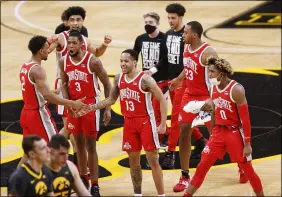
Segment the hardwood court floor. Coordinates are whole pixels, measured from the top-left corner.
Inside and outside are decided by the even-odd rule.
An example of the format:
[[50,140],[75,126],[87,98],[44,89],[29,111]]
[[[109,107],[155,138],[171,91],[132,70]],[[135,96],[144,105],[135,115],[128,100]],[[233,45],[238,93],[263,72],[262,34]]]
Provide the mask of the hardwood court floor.
[[[30,53],[27,49],[27,44],[32,34],[51,35],[55,28],[60,22],[60,16],[63,10],[72,5],[80,5],[86,9],[87,13],[84,25],[88,28],[89,37],[95,45],[100,45],[105,34],[112,35],[113,41],[101,59],[108,73],[116,73],[120,72],[119,61],[120,52],[126,48],[132,48],[135,38],[143,32],[143,14],[154,10],[161,15],[160,28],[164,32],[169,28],[165,8],[169,2],[155,1],[134,2],[124,1],[97,1],[93,2],[89,1],[74,2],[62,1],[42,2],[31,1],[23,3],[13,1],[11,2],[1,2],[1,50],[1,102],[21,98],[20,85],[18,79],[19,66],[30,58]],[[268,69],[280,70],[281,64],[281,29],[214,29],[208,32],[210,37],[234,43],[234,45],[212,41],[202,38],[214,46],[221,57],[228,59],[236,71],[272,74]],[[114,175],[100,179],[101,195],[133,195],[129,170],[121,166],[116,162],[125,157],[120,148],[121,137],[121,128],[113,131],[102,135],[99,140],[98,147],[100,165],[105,166]],[[182,3],[185,7],[187,12],[184,18],[185,23],[192,20],[199,20],[203,25],[205,30],[261,3],[260,1],[240,1],[236,2],[212,1],[187,1]],[[253,196],[252,190],[249,184],[240,185],[238,181],[237,168],[233,163],[212,168],[202,187],[196,195],[207,196],[226,195]],[[266,195],[281,196],[281,155],[255,160],[254,165],[263,182]],[[21,153],[20,144],[22,135],[1,132],[1,164],[20,157]],[[168,196],[182,195],[172,192],[172,188],[179,176],[179,170],[169,171],[164,171],[165,191]],[[56,74],[55,57],[54,52],[43,65],[47,72],[49,85],[53,87]],[[155,189],[150,171],[144,169],[143,178],[143,195],[156,195]],[[6,195],[5,188],[1,188],[1,195]],[[114,107],[119,110],[118,104]],[[5,113],[14,113],[12,110]]]

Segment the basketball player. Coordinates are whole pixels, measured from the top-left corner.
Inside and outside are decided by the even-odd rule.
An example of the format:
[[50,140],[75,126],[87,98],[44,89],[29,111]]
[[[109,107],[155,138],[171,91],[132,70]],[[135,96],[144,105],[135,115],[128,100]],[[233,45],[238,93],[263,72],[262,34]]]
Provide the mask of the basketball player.
[[[109,97],[99,103],[93,105],[89,108],[95,110],[104,108],[114,104],[120,95],[121,112],[125,118],[124,123],[122,149],[127,152],[129,156],[130,170],[134,191],[134,196],[142,196],[142,173],[140,163],[140,152],[143,146],[146,153],[146,157],[152,170],[152,173],[156,188],[159,196],[164,196],[164,189],[162,169],[161,168],[158,161],[158,150],[159,146],[158,133],[163,134],[166,129],[167,105],[166,100],[160,89],[153,78],[143,72],[139,72],[137,69],[138,54],[133,49],[127,49],[122,52],[120,60],[120,64],[122,71],[122,73],[115,76],[114,80],[114,84]],[[157,129],[151,100],[152,94],[160,102],[161,116],[161,122]],[[83,115],[83,110],[81,113],[74,114],[78,116]]]
[[[104,87],[105,97],[108,97],[111,88],[111,84],[107,74],[103,67],[103,66],[99,59],[89,52],[83,50],[83,37],[78,30],[71,30],[68,37],[68,53],[59,61],[62,84],[63,83],[69,84],[61,89],[64,97],[73,100],[85,97],[87,98],[83,102],[87,104],[94,104],[100,101],[100,90],[97,77],[100,79]],[[77,147],[77,154],[80,174],[83,181],[87,188],[89,188],[89,178],[87,174],[87,154],[85,150],[88,152],[88,166],[90,170],[91,185],[91,192],[92,196],[99,196],[98,175],[98,159],[96,147],[96,140],[99,129],[100,111],[97,110],[77,119],[73,118],[71,113],[68,113],[67,121],[68,129],[74,136]],[[109,107],[105,109],[104,116],[104,123],[106,126],[109,122],[111,117],[111,108]]]
[[45,140],[39,136],[34,135],[24,136],[22,143],[22,147],[24,152],[27,156],[28,160],[13,172],[9,178],[8,183],[8,196],[54,196],[52,184],[52,176],[49,170],[44,164],[50,157],[49,153],[49,149]]
[[[170,4],[166,7],[166,11],[168,14],[168,21],[171,28],[170,30],[166,32],[165,43],[166,47],[165,50],[166,55],[164,59],[163,57],[158,64],[150,69],[151,74],[155,73],[163,66],[167,64],[169,74],[168,79],[171,80],[177,77],[183,70],[183,57],[184,45],[183,38],[184,26],[182,20],[184,15],[186,11],[182,4],[174,3]],[[166,152],[165,157],[161,166],[166,169],[174,169],[175,163],[175,150],[178,142],[180,131],[178,120],[180,109],[181,100],[185,89],[186,83],[184,80],[182,86],[181,86],[174,90],[171,89],[169,92],[172,104],[171,124],[171,128],[169,132],[168,143],[168,152]],[[196,141],[197,145],[203,147],[201,148],[197,147],[194,149],[203,149],[205,140],[203,137],[199,129],[195,127],[193,132],[193,136]]]
[[[48,142],[52,135],[56,134],[57,130],[54,122],[51,117],[50,112],[47,106],[47,102],[66,106],[67,108],[77,110],[83,107],[88,106],[79,101],[75,101],[62,98],[50,90],[47,81],[46,74],[44,69],[41,65],[42,60],[47,60],[48,54],[47,50],[49,46],[47,42],[47,38],[42,36],[34,36],[29,42],[28,47],[32,54],[31,59],[22,65],[20,71],[20,76],[21,87],[24,104],[24,106],[21,112],[20,120],[20,124],[23,130],[23,136],[32,135],[38,135],[44,139]],[[18,166],[19,166],[27,160],[26,156],[23,156]]]
[[212,85],[211,93],[211,97],[214,103],[212,116],[213,124],[212,134],[202,153],[201,161],[198,165],[195,173],[184,195],[185,196],[192,196],[201,185],[203,182],[206,175],[210,168],[215,162],[218,159],[222,159],[225,153],[227,151],[230,155],[232,162],[238,162],[240,167],[245,173],[254,191],[257,196],[264,196],[261,180],[254,170],[251,162],[252,158],[251,156],[252,150],[250,142],[251,142],[251,131],[248,107],[245,91],[242,85],[231,79],[230,78],[233,73],[233,70],[230,64],[224,59],[220,59],[212,57],[207,60],[207,64],[209,65],[209,78]]
[[[204,101],[206,102],[203,108],[211,108],[211,103],[209,90],[210,88],[210,84],[208,80],[208,68],[205,64],[209,56],[217,57],[215,50],[206,43],[201,40],[201,36],[203,32],[203,28],[201,24],[197,21],[191,21],[185,25],[184,32],[184,40],[185,44],[184,53],[184,69],[178,77],[172,80],[170,84],[170,88],[173,89],[182,83],[182,79],[186,78],[186,87],[181,103],[181,111],[179,117],[180,131],[180,139],[179,141],[180,149],[179,153],[182,172],[182,176],[181,176],[178,184],[176,184],[173,190],[177,192],[185,191],[184,190],[187,186],[190,179],[189,172],[189,165],[191,149],[191,136],[192,130],[191,125],[193,120],[196,118],[197,114],[192,113],[188,113],[183,110],[184,105],[185,105],[191,101]],[[208,129],[211,130],[211,126],[210,121],[205,123]]]
[[[153,12],[149,12],[143,16],[145,24],[145,29],[146,33],[140,35],[136,38],[134,46],[134,50],[139,54],[141,53],[142,61],[142,70],[144,71],[148,70],[156,65],[163,56],[165,56],[165,43],[164,45],[165,34],[159,30],[159,23],[160,17],[157,13]],[[156,80],[158,86],[161,90],[166,98],[167,100],[168,92],[168,74],[167,65],[162,65],[160,71],[151,76]],[[160,104],[157,99],[153,96],[152,101],[154,112],[156,119],[157,126],[160,124],[161,118]],[[167,147],[167,140],[166,136],[159,135],[160,141],[161,142],[160,147],[166,149]],[[149,169],[150,167],[147,160],[146,165]]]
[[63,135],[57,134],[52,136],[51,140],[49,141],[48,146],[50,150],[50,159],[45,164],[50,170],[53,176],[52,175],[54,194],[56,196],[71,196],[72,189],[75,191],[77,196],[91,196],[91,195],[84,185],[80,178],[79,173],[76,167],[72,162],[68,160],[68,156],[70,147],[68,140]]
[[[63,23],[60,24],[60,26],[59,24],[55,30],[55,34],[59,34],[70,29],[70,27],[68,23],[67,15],[66,14],[66,10],[62,13],[61,18],[61,19]],[[88,37],[88,31],[86,27],[82,26],[81,30],[81,34],[85,36],[86,37]]]
[[[58,35],[58,39],[54,42],[52,44],[49,48],[49,53],[55,49],[56,47],[57,63],[57,78],[55,83],[55,87],[56,89],[61,87],[63,83],[62,82],[60,76],[59,59],[60,61],[61,57],[65,56],[68,50],[67,47],[67,42],[69,34],[70,30],[74,29],[75,29],[81,32],[83,27],[83,23],[86,15],[86,11],[81,7],[77,6],[73,6],[68,8],[65,12],[66,12],[66,18],[70,27],[69,31],[65,31]],[[83,36],[83,50],[92,53],[97,57],[103,55],[106,50],[108,45],[111,41],[112,40],[111,36],[107,35],[106,34],[103,44],[98,48],[96,48],[91,44],[90,40]],[[74,140],[72,135],[69,134],[71,134],[68,130],[66,123],[67,115],[67,110],[63,107],[65,106],[58,105],[57,108],[57,113],[62,116],[63,124],[64,122],[64,127],[61,129],[60,134],[62,134],[66,136],[66,137],[70,137],[70,139],[74,148],[74,161],[76,165],[77,163],[77,157],[75,140]],[[62,92],[60,92],[61,97],[62,96]]]

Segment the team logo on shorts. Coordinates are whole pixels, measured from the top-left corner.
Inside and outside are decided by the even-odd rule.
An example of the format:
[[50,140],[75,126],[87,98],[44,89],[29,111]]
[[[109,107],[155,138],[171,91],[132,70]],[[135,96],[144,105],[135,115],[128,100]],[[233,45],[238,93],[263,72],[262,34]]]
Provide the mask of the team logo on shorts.
[[75,128],[73,124],[69,123],[68,125],[68,129],[74,129]]
[[127,150],[131,149],[131,146],[127,141],[123,146],[124,149]]
[[204,153],[209,153],[210,151],[210,150],[209,146],[205,146],[203,150]]

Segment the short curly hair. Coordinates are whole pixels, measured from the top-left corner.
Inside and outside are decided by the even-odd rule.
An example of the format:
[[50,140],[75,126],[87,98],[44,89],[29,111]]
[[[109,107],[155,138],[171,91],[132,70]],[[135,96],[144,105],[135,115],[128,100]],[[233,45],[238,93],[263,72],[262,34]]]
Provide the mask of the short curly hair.
[[168,5],[167,4],[166,11],[168,13],[175,13],[179,16],[184,16],[184,15],[186,11],[185,7],[178,3],[173,3]]
[[79,6],[71,6],[73,7],[69,7],[65,12],[66,12],[66,18],[68,21],[70,17],[74,15],[80,15],[83,19],[84,21],[86,14],[86,13],[85,9]]
[[209,57],[207,60],[207,65],[213,65],[219,70],[224,73],[225,73],[230,76],[232,76],[234,72],[232,67],[231,66],[229,62],[222,58]]

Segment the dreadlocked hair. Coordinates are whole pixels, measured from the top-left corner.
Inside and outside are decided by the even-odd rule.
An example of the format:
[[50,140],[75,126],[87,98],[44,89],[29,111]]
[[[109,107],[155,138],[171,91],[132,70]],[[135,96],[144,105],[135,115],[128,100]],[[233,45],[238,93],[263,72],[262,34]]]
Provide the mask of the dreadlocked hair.
[[234,72],[232,67],[231,67],[230,63],[226,61],[227,60],[221,58],[209,57],[207,60],[207,65],[213,65],[218,69],[224,73],[227,73],[225,74],[232,76]]

